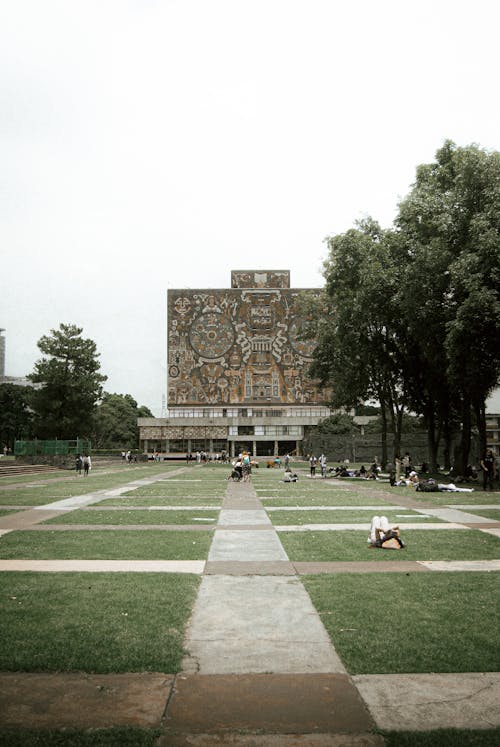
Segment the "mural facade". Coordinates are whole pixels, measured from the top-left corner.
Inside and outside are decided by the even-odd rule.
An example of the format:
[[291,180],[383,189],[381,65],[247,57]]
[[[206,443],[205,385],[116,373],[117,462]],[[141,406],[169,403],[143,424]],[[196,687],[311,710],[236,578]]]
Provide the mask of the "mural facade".
[[298,301],[301,290],[289,288],[289,271],[232,271],[230,289],[168,290],[168,403],[170,407],[181,406],[268,405],[279,404],[316,405],[322,401],[313,381],[308,378],[306,372],[312,358],[314,342],[300,340],[302,320],[299,315]]

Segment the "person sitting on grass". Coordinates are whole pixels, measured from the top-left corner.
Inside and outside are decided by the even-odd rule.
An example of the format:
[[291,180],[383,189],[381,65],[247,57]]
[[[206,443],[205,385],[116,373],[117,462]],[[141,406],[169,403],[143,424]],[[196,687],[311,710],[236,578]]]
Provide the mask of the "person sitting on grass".
[[296,473],[292,473],[291,469],[286,469],[282,481],[282,482],[286,483],[297,482],[298,480],[298,476]]
[[405,546],[401,538],[398,526],[391,527],[386,516],[373,516],[371,524],[370,535],[368,538],[368,544],[372,547],[387,549],[401,549]]

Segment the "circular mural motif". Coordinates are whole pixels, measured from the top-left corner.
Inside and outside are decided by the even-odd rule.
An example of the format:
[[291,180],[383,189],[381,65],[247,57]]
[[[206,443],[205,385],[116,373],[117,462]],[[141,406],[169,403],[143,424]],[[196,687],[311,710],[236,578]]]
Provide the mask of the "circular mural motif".
[[178,366],[174,365],[171,365],[169,369],[169,373],[170,377],[175,378],[179,375],[179,370]]
[[205,358],[217,358],[223,355],[230,349],[234,342],[234,331],[231,323],[222,313],[206,313],[200,315],[193,323],[190,330],[190,341],[191,345],[197,354]]
[[314,350],[317,344],[315,340],[302,340],[300,337],[304,321],[299,318],[295,318],[290,325],[288,333],[292,348],[302,356],[306,358],[312,358]]

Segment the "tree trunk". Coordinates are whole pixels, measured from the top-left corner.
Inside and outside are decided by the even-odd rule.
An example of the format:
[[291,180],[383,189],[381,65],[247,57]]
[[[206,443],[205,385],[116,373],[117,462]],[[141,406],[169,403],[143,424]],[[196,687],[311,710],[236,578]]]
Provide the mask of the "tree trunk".
[[469,459],[471,436],[471,406],[468,398],[464,398],[462,410],[462,424],[461,439],[457,456],[458,463],[455,463],[455,474],[460,475],[464,475]]
[[428,445],[429,467],[430,471],[434,473],[438,471],[439,466],[438,463],[438,450],[439,442],[436,436],[435,424],[433,421],[427,428],[427,441]]
[[485,453],[487,445],[486,422],[486,417],[485,400],[482,399],[474,403],[474,407],[477,424],[479,435],[479,446],[480,458]]
[[385,407],[381,402],[381,418],[382,424],[381,445],[382,453],[381,462],[381,466],[384,471],[388,461],[387,448],[387,415]]
[[[446,418],[443,424],[444,442],[444,469],[450,471],[452,463],[451,456],[452,450],[453,434],[449,418]],[[456,462],[456,458],[452,461]]]

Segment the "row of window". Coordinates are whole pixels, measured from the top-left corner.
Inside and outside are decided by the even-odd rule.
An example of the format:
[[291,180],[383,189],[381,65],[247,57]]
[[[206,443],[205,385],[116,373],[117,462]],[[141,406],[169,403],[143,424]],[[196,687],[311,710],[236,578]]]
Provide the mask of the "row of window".
[[247,408],[219,408],[215,409],[191,408],[181,408],[168,411],[167,418],[203,418],[250,417],[254,418],[271,417],[328,417],[332,412],[327,408],[322,407],[298,408],[291,407],[284,409],[256,409],[249,407]]
[[302,427],[297,425],[291,426],[281,426],[258,425],[254,426],[229,426],[229,436],[268,436],[277,437],[286,435],[300,437],[302,436]]

